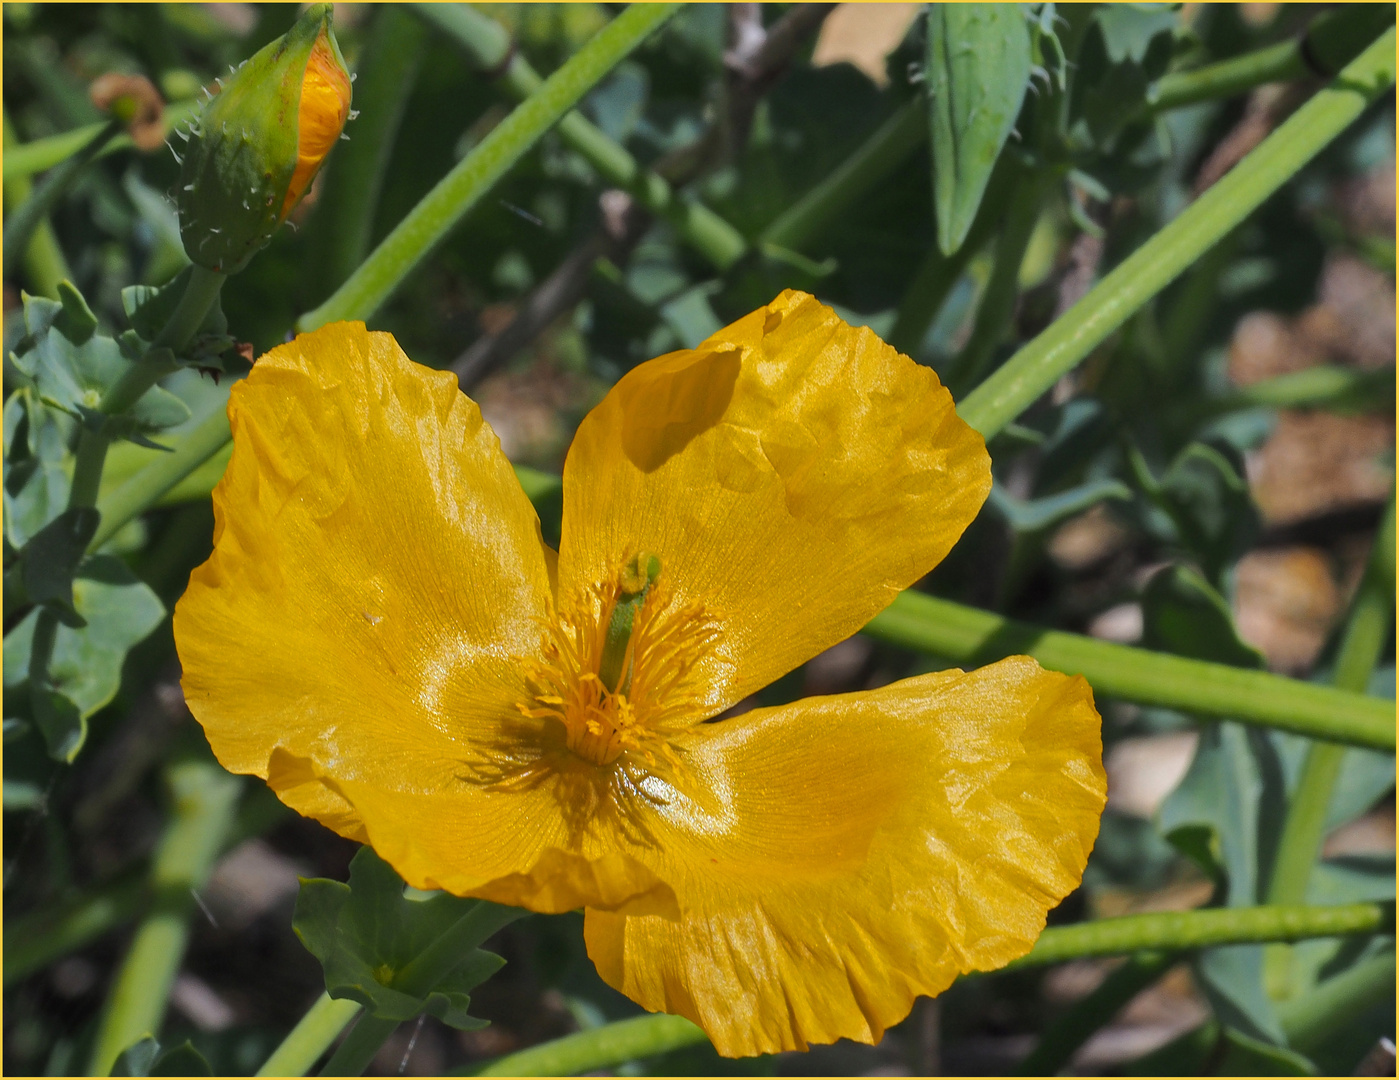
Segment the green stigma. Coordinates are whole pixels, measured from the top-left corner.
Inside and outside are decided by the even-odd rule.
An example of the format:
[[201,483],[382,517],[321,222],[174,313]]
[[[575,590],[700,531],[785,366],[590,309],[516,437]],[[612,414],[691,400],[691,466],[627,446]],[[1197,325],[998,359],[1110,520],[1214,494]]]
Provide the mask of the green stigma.
[[659,557],[649,552],[640,552],[632,559],[623,570],[616,600],[608,626],[598,672],[599,679],[608,691],[614,693],[627,693],[630,687],[632,671],[632,656],[630,644],[636,616],[645,601],[646,594],[661,572],[661,563]]

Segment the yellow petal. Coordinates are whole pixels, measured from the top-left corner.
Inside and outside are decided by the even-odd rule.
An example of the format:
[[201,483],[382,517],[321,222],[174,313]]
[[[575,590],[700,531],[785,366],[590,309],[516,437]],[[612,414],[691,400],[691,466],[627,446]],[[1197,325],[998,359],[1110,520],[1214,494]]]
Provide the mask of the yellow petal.
[[711,716],[854,632],[941,560],[977,512],[990,488],[990,469],[982,438],[956,417],[950,396],[930,369],[915,364],[864,328],[852,328],[807,294],[789,291],[690,350],[662,356],[629,372],[582,422],[566,460],[559,576],[560,602],[614,576],[624,559],[641,551],[656,553],[679,604],[697,603],[721,625],[720,639],[697,672],[696,718]]
[[[293,807],[356,839],[366,838],[364,814],[323,778],[329,776],[401,792],[473,789],[462,781],[463,761],[493,739],[524,693],[519,657],[534,655],[551,588],[537,518],[478,408],[457,390],[454,376],[412,364],[388,334],[367,332],[361,323],[338,323],[301,337],[264,355],[229,399],[235,451],[215,494],[215,551],[195,573],[173,619],[186,699],[220,761],[233,772],[261,775]],[[421,814],[397,823],[404,830],[433,827]]]
[[1029,658],[1013,657],[974,672],[922,676],[870,692],[802,701],[695,728],[685,748],[686,770],[672,792],[657,795],[649,865],[676,893],[679,918],[630,910],[588,911],[585,932],[589,952],[604,979],[649,1010],[681,1013],[702,1026],[721,1053],[732,1056],[796,1049],[845,1037],[870,1043],[907,1014],[916,995],[940,993],[960,972],[995,969],[1028,950],[1045,924],[1046,912],[1077,885],[1098,830],[1107,785],[1101,763],[1100,722],[1086,681],[1042,670]]

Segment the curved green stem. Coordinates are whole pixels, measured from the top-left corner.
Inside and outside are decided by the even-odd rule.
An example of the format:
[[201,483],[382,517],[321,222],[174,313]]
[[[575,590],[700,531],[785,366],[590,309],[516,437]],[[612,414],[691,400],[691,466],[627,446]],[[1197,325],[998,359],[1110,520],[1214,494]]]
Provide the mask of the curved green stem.
[[1377,5],[1352,5],[1325,13],[1314,20],[1302,36],[1226,60],[1189,71],[1165,75],[1148,89],[1147,104],[1152,110],[1161,111],[1234,96],[1271,82],[1288,81],[1314,74],[1313,63],[1333,75],[1388,26],[1394,19],[1393,10]]
[[[1347,748],[1337,743],[1317,741],[1310,746],[1283,822],[1267,897],[1270,903],[1295,904],[1305,900],[1312,870],[1321,849],[1335,785],[1340,776]],[[1365,573],[1354,600],[1337,655],[1334,682],[1340,689],[1364,693],[1392,625],[1394,610],[1392,572],[1386,570],[1395,548],[1395,506],[1392,494]],[[1270,993],[1281,999],[1290,996],[1292,985],[1292,959],[1289,949],[1271,949],[1265,960],[1265,974]]]
[[[195,335],[218,297],[227,275],[195,264],[191,268],[191,276],[173,314],[152,344],[156,347],[166,347],[177,353],[184,348]],[[135,402],[148,387],[144,387],[128,398],[122,396],[122,381],[104,396],[103,411],[110,413],[119,412]]]
[[759,243],[798,251],[833,218],[897,167],[929,134],[922,98],[915,98],[900,108],[859,148],[824,179],[765,228]]
[[[1278,854],[1267,898],[1273,903],[1300,903],[1305,899],[1309,878],[1323,839],[1329,807],[1346,748],[1334,743],[1316,742],[1309,749],[1297,787],[1290,802],[1278,846]],[[1341,689],[1363,694],[1391,629],[1393,614],[1393,584],[1385,580],[1384,563],[1386,551],[1392,555],[1395,544],[1395,507],[1392,495],[1368,565],[1352,607],[1336,660],[1334,683]]]
[[1392,750],[1395,746],[1394,703],[1268,673],[1171,655],[1034,626],[910,590],[901,594],[862,631],[879,640],[939,656],[956,663],[985,664],[1017,653],[1032,656],[1047,668],[1085,676],[1099,695],[1218,716],[1356,745]]
[[233,819],[241,782],[211,761],[188,760],[171,765],[166,772],[174,807],[153,864],[151,886],[155,899],[151,909],[139,927],[114,982],[101,1018],[87,1074],[107,1077],[120,1052],[145,1035],[157,1033],[165,1011],[170,990],[183,958],[189,935],[189,918],[196,905],[196,892],[204,886]]
[[[671,222],[678,234],[721,271],[732,265],[747,251],[747,240],[735,227],[701,203],[680,198],[665,178],[641,165],[628,150],[575,110],[566,114],[558,124],[558,136],[590,162],[608,182],[629,192],[641,206]],[[422,3],[410,5],[421,18],[448,35],[466,52],[480,71],[496,72],[508,93],[517,100],[525,100],[544,82],[522,54],[512,53],[509,32],[488,16],[466,4]]]
[[[1057,963],[1072,959],[1156,950],[1186,950],[1216,945],[1301,940],[1308,938],[1393,932],[1394,904],[1363,903],[1333,906],[1258,907],[1141,914],[1045,929],[1029,954],[1007,966],[1014,968]],[[558,1076],[591,1072],[705,1041],[704,1031],[682,1017],[654,1013],[600,1026],[502,1057],[464,1075]]]
[[4,226],[3,235],[3,268],[5,277],[11,277],[18,260],[28,248],[33,235],[58,200],[98,152],[121,131],[120,121],[112,120],[102,125],[95,135],[75,154],[65,161],[39,184],[25,201],[9,217]]
[[1356,59],[1210,189],[1112,271],[1078,303],[1020,351],[960,403],[958,415],[989,439],[1076,365],[1123,322],[1247,216],[1355,120],[1368,104],[1393,85],[1395,70],[1395,34],[1392,26]]
[[256,1076],[304,1076],[340,1034],[362,1011],[363,1006],[351,999],[332,999],[327,992],[323,993],[257,1071]]
[[89,547],[90,551],[98,548],[125,525],[155,504],[168,492],[226,445],[231,437],[226,411],[219,408],[199,425],[187,433],[171,452],[160,454],[146,466],[133,474],[117,487],[101,496],[95,504],[101,515],[99,527]]
[[680,8],[679,3],[632,4],[591,39],[506,118],[429,192],[338,290],[320,306],[298,319],[298,329],[306,331],[343,318],[367,319],[502,176],[599,81]]

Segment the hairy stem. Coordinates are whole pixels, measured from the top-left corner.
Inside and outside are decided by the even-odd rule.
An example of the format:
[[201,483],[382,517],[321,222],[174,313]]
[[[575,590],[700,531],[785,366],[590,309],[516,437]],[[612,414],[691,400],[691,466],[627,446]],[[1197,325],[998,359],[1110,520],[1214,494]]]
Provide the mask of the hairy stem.
[[679,3],[632,4],[608,24],[543,83],[432,189],[328,300],[298,320],[298,329],[305,331],[345,318],[369,318],[505,173],[593,87],[679,9]]

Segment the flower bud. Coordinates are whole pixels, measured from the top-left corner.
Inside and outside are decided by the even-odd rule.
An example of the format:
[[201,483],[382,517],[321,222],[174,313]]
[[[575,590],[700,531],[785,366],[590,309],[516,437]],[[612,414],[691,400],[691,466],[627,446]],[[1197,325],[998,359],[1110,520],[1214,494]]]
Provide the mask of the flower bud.
[[331,4],[311,6],[284,37],[264,48],[237,69],[190,127],[177,196],[184,247],[192,262],[223,273],[237,272],[267,242],[304,193],[343,129],[350,106],[350,79],[331,29]]

